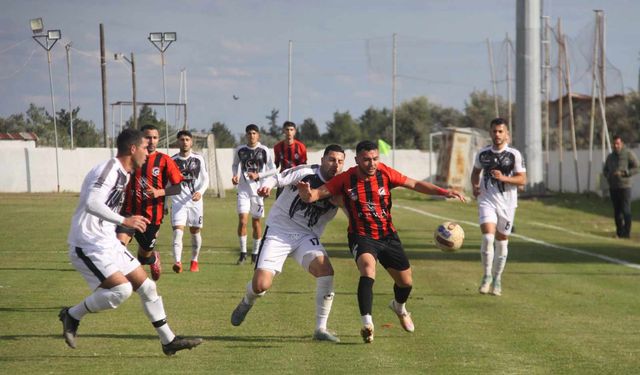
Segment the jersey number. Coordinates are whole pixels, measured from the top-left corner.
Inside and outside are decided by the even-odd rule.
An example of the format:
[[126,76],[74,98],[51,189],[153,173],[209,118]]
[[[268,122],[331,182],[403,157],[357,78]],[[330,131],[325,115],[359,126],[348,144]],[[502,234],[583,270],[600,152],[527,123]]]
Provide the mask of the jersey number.
[[319,239],[316,237],[312,238],[311,237],[310,242],[313,244],[311,245],[318,246],[320,244]]

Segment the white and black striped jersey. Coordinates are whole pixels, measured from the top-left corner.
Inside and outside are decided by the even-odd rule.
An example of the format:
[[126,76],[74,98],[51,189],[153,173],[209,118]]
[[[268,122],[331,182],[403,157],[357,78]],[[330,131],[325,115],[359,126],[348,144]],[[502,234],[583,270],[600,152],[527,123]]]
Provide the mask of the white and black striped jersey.
[[327,223],[335,216],[338,208],[330,202],[330,198],[323,199],[312,203],[306,203],[301,200],[298,194],[296,184],[300,181],[308,182],[312,188],[317,188],[326,183],[321,174],[319,165],[302,165],[284,171],[264,181],[263,186],[274,187],[274,186],[283,187],[284,189],[270,209],[266,224],[269,228],[281,233],[313,233],[317,238],[321,236]]
[[234,149],[234,159],[232,169],[234,177],[240,173],[239,188],[242,188],[254,182],[247,179],[247,172],[257,172],[260,179],[275,175],[277,172],[276,167],[274,163],[273,154],[269,148],[258,142],[253,148],[246,145],[240,145]]
[[193,202],[192,197],[194,193],[199,192],[203,195],[208,187],[209,179],[205,164],[204,159],[201,155],[190,151],[190,154],[185,157],[180,156],[180,154],[175,154],[172,158],[176,163],[182,174],[183,178],[181,192],[177,195],[171,196],[172,204],[178,204],[183,205]]
[[501,182],[492,177],[490,171],[498,169],[504,176],[511,176],[517,173],[526,172],[524,161],[519,151],[508,146],[501,150],[496,150],[491,146],[486,146],[478,152],[475,159],[474,168],[482,170],[480,185],[480,190],[479,201],[485,200],[494,203],[497,207],[508,208],[513,208],[517,207],[517,186],[512,184]]
[[96,166],[88,173],[83,182],[78,205],[72,218],[68,239],[69,245],[82,248],[103,248],[112,246],[119,243],[115,231],[117,224],[121,224],[124,219],[119,213],[124,201],[125,191],[130,175],[124,168],[119,159],[113,158]]

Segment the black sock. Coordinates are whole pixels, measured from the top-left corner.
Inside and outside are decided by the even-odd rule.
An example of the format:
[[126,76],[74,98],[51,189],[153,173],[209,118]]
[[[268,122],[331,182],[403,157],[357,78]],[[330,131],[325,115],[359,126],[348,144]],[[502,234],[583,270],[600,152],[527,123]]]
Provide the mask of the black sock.
[[400,304],[405,303],[407,301],[412,289],[412,286],[406,287],[400,287],[395,284],[393,285],[395,301]]
[[361,276],[359,280],[358,291],[357,289],[358,302],[361,315],[371,315],[372,311],[373,295],[373,285],[375,280],[371,278],[365,276]]
[[151,253],[153,254],[149,257],[145,257],[141,255],[138,255],[138,259],[141,264],[144,265],[151,265],[155,263],[156,261],[156,257],[154,252]]

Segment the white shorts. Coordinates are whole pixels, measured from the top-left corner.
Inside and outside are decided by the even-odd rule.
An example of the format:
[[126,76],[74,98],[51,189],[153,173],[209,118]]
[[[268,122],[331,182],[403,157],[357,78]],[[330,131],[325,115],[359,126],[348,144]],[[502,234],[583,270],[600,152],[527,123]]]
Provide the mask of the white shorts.
[[515,217],[516,208],[499,208],[488,202],[480,202],[478,207],[479,217],[479,224],[490,223],[495,223],[497,232],[508,236],[511,233]]
[[328,256],[323,246],[315,235],[311,234],[287,233],[272,233],[267,226],[265,230],[265,236],[261,245],[256,266],[256,269],[261,269],[270,270],[279,273],[281,272],[285,261],[288,256],[292,257],[308,272],[311,261],[320,256]]
[[189,204],[172,204],[171,221],[172,226],[184,226],[202,228],[203,224],[203,207],[202,200],[196,202],[192,202]]
[[80,248],[69,246],[69,257],[75,269],[81,273],[92,290],[94,290],[107,278],[117,272],[127,275],[140,266],[138,259],[131,254],[124,245],[118,242],[113,247],[109,248],[95,249]]
[[242,214],[246,213],[250,213],[253,218],[260,218],[264,217],[264,202],[263,197],[252,195],[251,192],[240,190],[239,189],[237,197],[237,213]]

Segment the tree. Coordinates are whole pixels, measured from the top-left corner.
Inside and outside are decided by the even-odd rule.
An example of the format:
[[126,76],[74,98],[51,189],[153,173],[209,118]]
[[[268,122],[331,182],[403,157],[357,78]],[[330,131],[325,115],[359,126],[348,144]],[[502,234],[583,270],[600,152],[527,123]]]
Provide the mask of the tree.
[[215,146],[218,148],[234,148],[236,145],[236,140],[229,129],[228,129],[224,123],[218,122],[214,122],[212,125],[211,131],[215,136]]
[[[482,129],[489,131],[490,127],[489,125],[492,119],[496,118],[494,97],[485,90],[481,91],[474,91],[470,94],[469,99],[465,104],[465,122],[466,126]],[[502,108],[501,113],[506,113],[506,109],[508,105],[502,97],[498,97],[498,105],[499,109]]]
[[322,137],[325,143],[336,143],[341,145],[344,147],[355,146],[360,139],[360,130],[357,124],[348,111],[342,113],[335,111],[333,121],[327,122],[327,132]]
[[428,148],[429,134],[433,126],[433,121],[431,117],[431,106],[426,97],[418,97],[402,103],[397,110],[396,117],[396,147],[407,149],[420,149],[424,150]]
[[[164,121],[158,120],[156,111],[152,109],[150,105],[144,104],[139,112],[138,119],[138,128],[142,128],[145,125],[154,125],[160,129],[164,127]],[[127,128],[133,126],[131,119],[126,123]]]
[[[80,108],[76,107],[73,111],[73,127],[74,147],[100,147],[101,136],[96,130],[93,122],[82,119],[78,115]],[[65,109],[61,109],[57,115],[59,145],[62,147],[71,147],[71,130],[69,113]]]
[[298,138],[308,146],[309,144],[316,143],[320,141],[320,135],[316,122],[311,118],[306,118],[303,122],[299,127],[297,132]]
[[373,107],[369,107],[359,118],[359,124],[361,132],[363,138],[375,141],[376,140],[381,138],[389,142],[392,140],[392,120],[391,113],[388,109],[384,108],[382,110],[378,110]]
[[271,109],[271,114],[264,117],[268,120],[269,127],[266,132],[264,128],[260,131],[264,134],[268,134],[271,137],[278,139],[281,134],[281,128],[278,124],[277,121],[279,114],[279,110],[275,109]]
[[0,132],[5,133],[11,133],[28,131],[27,128],[27,123],[24,114],[20,113],[21,114],[11,114],[8,118],[4,119],[5,118],[0,118]]

